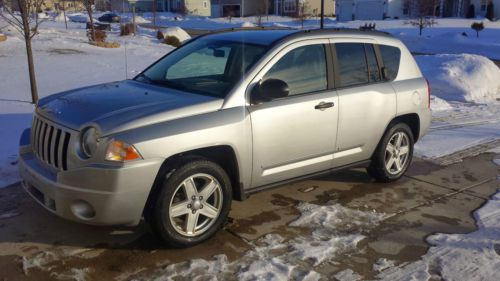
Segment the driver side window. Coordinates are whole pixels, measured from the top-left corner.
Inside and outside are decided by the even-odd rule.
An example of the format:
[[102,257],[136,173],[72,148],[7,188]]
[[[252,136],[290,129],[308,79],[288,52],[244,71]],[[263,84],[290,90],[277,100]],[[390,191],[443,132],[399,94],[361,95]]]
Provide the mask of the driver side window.
[[287,83],[289,88],[289,96],[315,92],[327,89],[327,67],[325,49],[324,45],[320,44],[298,47],[291,51],[284,56],[267,72],[262,81],[269,79],[278,79]]

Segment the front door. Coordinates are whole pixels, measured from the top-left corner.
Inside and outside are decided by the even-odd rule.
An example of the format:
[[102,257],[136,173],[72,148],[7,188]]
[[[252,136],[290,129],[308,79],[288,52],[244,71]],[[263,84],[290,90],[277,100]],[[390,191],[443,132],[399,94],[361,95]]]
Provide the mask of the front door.
[[329,169],[332,165],[333,156],[337,131],[338,103],[338,97],[329,84],[326,53],[328,40],[309,40],[289,46],[280,52],[268,65],[260,76],[260,82],[269,79],[278,79],[287,83],[289,87],[289,96],[249,106],[252,125],[253,145],[253,167],[252,186],[256,187]]

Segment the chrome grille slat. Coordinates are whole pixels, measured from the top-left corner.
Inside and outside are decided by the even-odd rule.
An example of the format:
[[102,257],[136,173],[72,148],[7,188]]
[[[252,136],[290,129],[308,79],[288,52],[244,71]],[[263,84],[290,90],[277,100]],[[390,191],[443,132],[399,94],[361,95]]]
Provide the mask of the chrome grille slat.
[[51,127],[48,123],[45,129],[43,144],[43,156],[44,154],[43,160],[48,163],[50,164],[49,155],[49,151],[48,151],[50,139],[50,129]]
[[68,152],[69,144],[71,137],[71,133],[68,131],[49,121],[46,121],[35,115],[32,127],[32,150],[39,160],[51,167],[60,170],[67,170]]

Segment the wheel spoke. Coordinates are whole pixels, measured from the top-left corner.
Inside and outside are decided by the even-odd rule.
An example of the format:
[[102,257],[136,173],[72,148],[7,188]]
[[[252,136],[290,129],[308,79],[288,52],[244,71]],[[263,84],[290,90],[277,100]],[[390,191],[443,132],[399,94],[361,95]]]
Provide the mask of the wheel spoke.
[[391,171],[393,164],[394,166],[395,158],[391,157],[387,162],[386,160],[386,169],[389,171]]
[[395,144],[396,148],[400,148],[401,146],[402,141],[403,137],[403,134],[401,133],[397,133],[396,136],[396,140]]
[[171,207],[170,211],[170,215],[175,218],[186,214],[190,212],[190,209],[188,209],[188,205],[191,203],[188,201],[183,201],[185,202],[177,203]]
[[395,159],[395,163],[397,171],[397,172],[401,171],[402,167],[401,159],[402,158],[398,157]]
[[207,203],[208,204],[204,204],[202,209],[199,210],[200,213],[205,216],[212,219],[217,217],[218,213],[218,209],[211,205]]
[[189,200],[198,193],[197,190],[195,183],[192,177],[190,177],[184,181],[184,187],[186,194],[188,200]]
[[210,182],[205,185],[205,186],[199,194],[199,195],[203,197],[204,200],[207,200],[214,192],[218,187],[218,185],[215,181],[211,180],[210,181]]
[[400,156],[402,156],[408,154],[409,150],[409,146],[402,146],[400,149]]
[[390,156],[393,156],[395,149],[393,144],[389,143],[388,142],[386,149],[387,152],[389,152]]
[[198,212],[194,213],[188,213],[188,215],[185,223],[186,223],[185,227],[188,234],[194,234],[197,225],[199,214]]

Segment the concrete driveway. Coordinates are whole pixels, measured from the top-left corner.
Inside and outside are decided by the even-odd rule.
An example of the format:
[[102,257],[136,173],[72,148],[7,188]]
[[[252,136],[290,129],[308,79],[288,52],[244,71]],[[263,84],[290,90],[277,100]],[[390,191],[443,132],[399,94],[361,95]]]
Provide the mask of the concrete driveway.
[[[135,228],[119,227],[95,227],[73,223],[57,218],[40,207],[16,185],[0,190],[0,280],[114,280],[147,279],[160,269],[172,264],[195,259],[212,259],[214,255],[225,254],[230,261],[237,260],[246,252],[255,247],[258,238],[271,233],[290,239],[298,235],[308,235],[311,230],[287,226],[300,215],[296,207],[301,201],[322,205],[337,203],[348,208],[386,214],[385,219],[376,226],[362,231],[366,238],[359,243],[355,250],[332,256],[320,264],[308,261],[301,262],[301,266],[319,272],[326,279],[347,268],[353,269],[365,279],[375,278],[373,264],[382,257],[399,263],[416,260],[427,251],[429,246],[423,239],[434,232],[464,233],[476,230],[471,212],[482,205],[500,186],[497,177],[500,173],[500,169],[492,163],[494,155],[487,153],[444,167],[415,158],[408,175],[396,183],[386,184],[374,183],[362,169],[353,169],[328,176],[284,186],[256,194],[243,202],[234,202],[228,224],[210,241],[189,249],[166,249],[150,234],[145,224]],[[224,279],[236,279],[235,275],[228,274]]]

